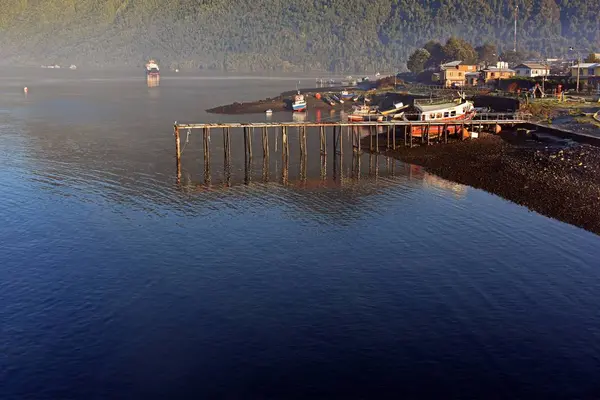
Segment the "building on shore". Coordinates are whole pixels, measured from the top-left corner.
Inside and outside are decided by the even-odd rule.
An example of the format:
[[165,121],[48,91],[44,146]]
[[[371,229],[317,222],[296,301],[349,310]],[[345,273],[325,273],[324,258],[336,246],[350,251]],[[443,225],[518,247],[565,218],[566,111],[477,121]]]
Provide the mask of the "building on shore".
[[488,67],[481,70],[481,77],[482,83],[487,84],[495,82],[499,80],[512,78],[516,75],[516,71],[508,67],[508,63],[500,61],[502,62],[498,62],[496,66]]
[[528,77],[541,77],[550,75],[550,67],[546,65],[539,63],[528,62],[517,65],[513,68],[515,71],[517,76]]
[[466,86],[478,86],[482,81],[480,72],[469,72],[465,74],[466,78]]
[[440,80],[443,86],[448,87],[460,87],[465,86],[466,82],[466,74],[478,71],[476,65],[466,64],[461,61],[453,61],[440,65]]
[[600,81],[600,63],[582,63],[571,66],[571,79],[575,81],[577,80],[577,76],[579,76],[579,83],[585,85],[589,85],[596,86]]

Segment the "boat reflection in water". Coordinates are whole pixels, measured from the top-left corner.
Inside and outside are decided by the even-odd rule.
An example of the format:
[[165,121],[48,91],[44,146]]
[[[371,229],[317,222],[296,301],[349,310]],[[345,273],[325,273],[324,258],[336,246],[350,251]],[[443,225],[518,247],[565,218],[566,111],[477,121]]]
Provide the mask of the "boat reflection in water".
[[147,76],[147,86],[150,87],[158,87],[160,82],[160,77],[158,76]]
[[296,112],[292,114],[293,120],[293,122],[306,122],[307,114],[306,112]]
[[410,164],[409,178],[422,181],[424,186],[438,189],[452,194],[455,198],[460,199],[464,198],[467,193],[467,186],[441,178],[425,171],[423,167]]

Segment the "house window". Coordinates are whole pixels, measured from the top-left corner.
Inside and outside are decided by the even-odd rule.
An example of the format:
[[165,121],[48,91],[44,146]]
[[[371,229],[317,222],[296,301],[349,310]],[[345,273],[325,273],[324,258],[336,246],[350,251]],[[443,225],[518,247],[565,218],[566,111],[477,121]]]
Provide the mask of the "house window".
[[460,72],[458,72],[458,76],[461,77],[462,77],[462,73]]
[[429,117],[431,118],[429,119],[435,119],[435,114],[433,113],[432,114],[431,113]]
[[436,116],[436,118],[442,118],[442,113],[438,113]]
[[451,111],[450,115],[451,117],[455,117],[456,115],[456,111],[454,110],[452,111]]
[[594,68],[589,68],[588,70],[588,74],[589,76],[593,76],[594,74]]
[[449,112],[444,112],[444,118],[448,118],[449,116]]
[[421,119],[423,121],[425,121],[426,115],[424,114],[422,114]]
[[491,75],[492,79],[493,78],[495,77],[495,73],[492,72]]

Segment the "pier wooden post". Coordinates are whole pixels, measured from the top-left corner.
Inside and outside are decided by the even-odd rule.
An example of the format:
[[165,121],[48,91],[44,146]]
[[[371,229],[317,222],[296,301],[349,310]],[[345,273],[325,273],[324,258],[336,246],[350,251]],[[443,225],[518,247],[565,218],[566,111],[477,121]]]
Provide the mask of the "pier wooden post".
[[379,150],[379,137],[378,126],[376,123],[373,127],[373,128],[375,132],[375,150],[378,154]]
[[254,127],[252,127],[250,131],[249,129],[248,140],[248,147],[249,159],[252,160],[253,153],[252,152],[252,139],[254,131]]
[[[338,134],[339,138],[338,139],[339,151],[340,159],[341,160],[343,153],[343,133],[342,126],[340,125],[338,130]],[[340,160],[340,165],[341,165],[341,161]]]
[[289,159],[286,155],[285,152],[285,147],[283,139],[284,136],[287,143],[287,130],[284,126],[283,130],[282,143],[282,183],[283,185],[287,185],[288,181],[288,177]]
[[303,145],[305,153],[306,157],[307,155],[307,141],[306,126],[304,126],[303,129]]
[[373,152],[374,149],[373,144],[373,139],[371,126],[368,127],[369,134],[370,146],[369,148],[370,152]]
[[290,155],[289,148],[289,137],[287,127],[285,129],[286,135],[285,148],[286,158],[289,158],[289,153]]
[[248,128],[244,126],[243,130],[244,148],[244,157],[245,165],[249,164],[248,163],[248,131],[247,133]]
[[204,167],[205,183],[209,185],[211,181],[210,162],[210,128],[204,128],[203,132],[204,152]]
[[427,135],[426,139],[426,143],[429,147],[430,143],[430,138],[431,128],[431,124],[428,124],[427,128],[427,132],[426,135]]
[[391,147],[390,139],[390,125],[388,125],[386,126],[387,134],[386,148],[388,151]]
[[445,143],[447,144],[448,142],[448,129],[449,129],[447,124],[444,124],[443,128],[444,142]]
[[265,157],[263,157],[263,182],[267,183],[269,180],[269,157],[267,156]]
[[410,148],[414,147],[413,146],[413,135],[412,124],[410,124],[409,129],[409,140]]
[[176,178],[177,184],[179,184],[181,180],[181,160],[180,141],[180,137],[179,130],[178,126],[174,123],[175,148],[176,154]]
[[[337,154],[337,138],[336,131],[336,127],[335,124],[332,128],[333,132],[333,151],[334,161]],[[334,164],[335,166],[335,161]]]
[[268,132],[268,127],[263,127],[263,148],[264,150],[263,157],[267,158],[269,155],[269,151]]
[[222,130],[223,142],[224,160],[224,161],[226,164],[228,160],[227,153],[227,129],[229,128],[223,128]]
[[180,140],[180,136],[179,129],[177,125],[175,125],[174,128],[175,144],[176,156],[176,160],[179,165],[181,159]]
[[406,125],[404,125],[404,146],[407,147],[408,145],[408,136],[407,138],[408,130],[408,126]]
[[321,154],[326,156],[327,154],[327,149],[326,151],[327,146],[326,141],[325,128],[324,126],[320,126],[320,152]]
[[281,131],[282,135],[282,141],[281,139],[282,147],[282,163],[288,156],[288,149],[289,151],[288,142],[287,127],[283,126]]

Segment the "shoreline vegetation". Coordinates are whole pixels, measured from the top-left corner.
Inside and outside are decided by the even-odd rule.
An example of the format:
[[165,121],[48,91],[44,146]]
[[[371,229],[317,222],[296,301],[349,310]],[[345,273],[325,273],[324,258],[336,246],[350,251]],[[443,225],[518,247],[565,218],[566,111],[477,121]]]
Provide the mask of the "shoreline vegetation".
[[[514,5],[500,0],[475,0],[470,3],[410,0],[372,0],[367,5],[348,0],[303,2],[301,7],[294,3],[265,0],[250,2],[179,0],[110,0],[47,0],[41,1],[3,0],[0,9],[0,63],[10,65],[16,64],[111,65],[134,66],[152,58],[165,68],[241,71],[375,71],[403,69],[413,51],[423,46],[426,39],[444,42],[450,37],[469,38],[476,47],[490,42],[497,46],[499,55],[513,48]],[[590,50],[597,46],[600,30],[597,18],[597,0],[533,0],[519,3],[518,48],[547,57],[564,57],[570,47]]]

